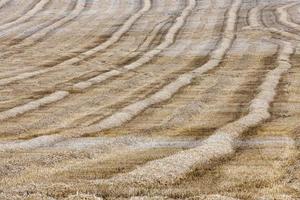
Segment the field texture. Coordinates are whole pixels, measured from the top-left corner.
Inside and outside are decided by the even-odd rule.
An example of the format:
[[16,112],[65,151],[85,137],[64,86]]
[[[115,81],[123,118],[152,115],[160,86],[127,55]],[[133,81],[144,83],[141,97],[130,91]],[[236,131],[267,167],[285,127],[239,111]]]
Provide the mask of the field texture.
[[300,1],[278,0],[0,0],[0,200],[81,200],[123,199],[142,200],[154,199],[245,200],[300,200],[300,20]]

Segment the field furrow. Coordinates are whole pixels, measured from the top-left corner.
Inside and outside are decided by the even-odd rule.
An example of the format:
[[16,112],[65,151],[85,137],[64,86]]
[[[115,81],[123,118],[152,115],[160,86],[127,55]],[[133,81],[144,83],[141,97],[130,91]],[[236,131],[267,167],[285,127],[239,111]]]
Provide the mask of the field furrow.
[[300,53],[300,5],[298,1],[272,0],[52,0],[0,0],[0,200],[44,200],[161,199],[245,200],[300,200],[299,134],[300,104],[300,73],[299,69]]
[[49,2],[49,0],[42,0],[40,1],[39,1],[26,13],[15,20],[9,22],[4,24],[0,25],[0,31],[2,31],[14,26],[15,26],[30,19],[32,17],[37,13],[41,11]]

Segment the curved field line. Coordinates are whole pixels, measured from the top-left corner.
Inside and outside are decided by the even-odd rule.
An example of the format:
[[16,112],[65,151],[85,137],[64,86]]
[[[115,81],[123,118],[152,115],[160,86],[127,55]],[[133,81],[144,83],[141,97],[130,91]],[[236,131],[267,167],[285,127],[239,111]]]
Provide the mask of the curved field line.
[[[87,4],[91,2],[94,4],[97,2],[99,4],[99,0],[95,0],[87,2],[86,0],[73,0],[75,1],[70,3],[70,4],[74,4],[73,8],[71,10],[67,8],[68,13],[69,14],[65,15],[65,11],[61,11],[61,13],[58,18],[53,20],[45,26],[38,27],[38,26],[32,28],[25,31],[25,33],[22,33],[16,36],[11,43],[8,44],[7,47],[12,47],[16,49],[16,51],[13,50],[15,49],[8,50],[8,52],[2,54],[0,58],[0,60],[2,56],[7,59],[9,57],[16,54],[16,52],[24,52],[24,49],[28,49],[28,47],[32,46],[37,43],[42,41],[54,31],[59,28],[65,26],[71,22],[83,12]],[[30,67],[30,70],[23,70],[19,72],[21,72],[33,70],[36,68],[34,67]],[[9,73],[7,73],[8,78],[9,77],[13,77],[15,75],[9,75]],[[10,29],[10,33],[15,31]],[[88,36],[93,34],[89,34],[85,36]],[[75,41],[75,44],[77,41],[75,39],[73,42]],[[20,44],[22,42],[25,44]],[[15,72],[17,71],[19,70],[15,70]],[[85,1],[85,6],[84,4]]]
[[[262,29],[263,30],[265,30],[270,32],[274,34],[280,35],[284,37],[296,40],[300,40],[300,36],[296,34],[292,33],[282,30],[280,30],[276,28],[271,27],[267,27]],[[280,15],[283,13],[279,13]],[[284,18],[283,20],[285,20]],[[277,16],[276,17],[277,19]]]
[[[147,55],[148,51],[144,56],[132,64],[136,64],[136,63],[140,66],[152,59],[153,57],[157,55],[164,49],[169,46],[174,42],[175,38],[175,36],[184,24],[185,20],[196,5],[195,1],[193,0],[189,0],[189,4],[184,10],[181,15],[177,18],[177,22],[171,27],[167,34],[164,42],[158,47],[159,51],[155,50],[150,51],[150,55],[152,56]],[[88,80],[88,86],[85,81],[74,85],[74,89],[75,88],[85,89],[89,87],[94,83],[98,83],[103,81],[111,77],[118,75],[127,71],[126,67],[130,65],[126,65],[125,67],[124,65],[124,72],[113,70],[110,71]],[[17,114],[22,114],[31,110],[38,108],[39,107],[33,107],[30,109],[25,109],[23,108],[28,106],[27,105],[41,100],[36,100],[24,105],[16,107],[6,111],[2,112],[0,112],[0,121],[2,121],[15,116],[17,115],[15,115],[7,114],[13,112],[14,114],[16,109],[21,111]],[[64,98],[70,95],[70,92],[66,91],[62,91],[64,92]],[[61,100],[63,98],[57,98],[57,101]],[[58,92],[55,92],[50,95],[53,95]],[[1,84],[1,79],[0,81],[0,86]],[[84,83],[84,87],[82,86]],[[54,102],[56,101],[52,101],[52,103]],[[45,97],[41,98],[44,99]]]
[[42,40],[46,35],[55,30],[59,28],[65,24],[73,20],[79,16],[85,8],[85,6],[87,2],[86,0],[78,0],[76,5],[73,11],[67,16],[52,24],[46,28],[45,28],[30,36],[23,40],[23,42],[22,46],[29,46],[36,42],[37,41]]
[[[174,78],[178,77],[178,74],[184,73],[180,70],[175,73],[171,73],[171,77],[170,74],[163,78],[161,81],[162,84],[159,84],[160,86],[154,89],[154,88],[150,86],[153,84],[158,84],[160,81],[158,79],[154,79],[155,81],[148,83],[139,85],[135,90],[131,91],[127,94],[126,95],[119,98],[115,99],[117,101],[112,101],[115,103],[109,103],[110,106],[116,105],[121,103],[122,102],[126,101],[126,99],[134,97],[137,91],[149,93],[152,93],[159,90],[159,89],[163,87],[163,85],[167,84],[169,79],[170,78],[174,79]],[[82,115],[78,115],[74,118],[77,118],[72,120],[67,120],[70,122],[64,124],[63,126],[68,128],[73,127],[72,123],[83,122],[90,119],[89,115],[94,115],[100,111],[94,110]],[[179,49],[175,47],[175,49],[178,49],[175,54],[173,54],[174,57],[178,56],[182,51],[184,49],[180,48]],[[92,123],[96,123],[100,121],[96,116],[96,120]],[[71,100],[72,100],[72,96],[70,96],[70,98],[66,101]],[[152,38],[151,35],[148,35],[147,38]],[[28,127],[22,130],[29,129],[31,129]],[[85,125],[82,126],[90,125],[89,123]],[[156,31],[154,31],[154,34],[156,34]],[[197,34],[194,31],[193,34]],[[60,128],[56,129],[54,130],[58,130]],[[52,132],[53,134],[53,131],[49,131]],[[48,134],[46,133],[47,134],[42,134],[44,135]],[[147,40],[148,39],[144,40],[147,41]],[[186,43],[189,44],[191,43]],[[184,72],[186,71],[185,69]]]
[[259,30],[269,32],[275,34],[276,34],[292,39],[296,40],[300,40],[300,36],[299,35],[288,32],[271,27],[264,27],[264,26],[260,21],[260,16],[262,11],[265,6],[258,6],[254,8],[249,12],[249,21],[250,25],[249,27],[245,27],[244,30],[251,29],[255,30]]
[[254,28],[256,27],[257,28],[262,26],[261,22],[259,20],[260,12],[263,8],[265,6],[256,6],[256,7],[250,10],[248,17],[249,25]]
[[[158,139],[141,136],[119,136],[111,138],[103,136],[105,137],[79,138],[73,138],[56,144],[50,147],[53,148],[60,148],[73,150],[94,148],[96,146],[102,146],[108,143],[111,145],[124,143],[126,145],[134,147],[139,149],[142,148],[171,147],[184,148],[194,148],[201,145],[203,141],[202,139],[196,140],[185,139],[180,139],[160,138]],[[287,136],[271,136],[269,137],[259,138],[255,139],[239,140],[235,141],[238,148],[243,148],[243,149],[259,147],[261,148],[266,147],[294,146],[300,143],[300,141]]]
[[[255,97],[250,106],[250,111],[248,115],[234,122],[227,125],[215,132],[218,135],[211,136],[203,145],[187,151],[162,159],[150,162],[138,169],[126,174],[122,174],[105,181],[100,181],[100,183],[111,184],[127,183],[132,184],[132,183],[145,185],[159,183],[171,183],[186,175],[186,173],[190,172],[195,165],[206,165],[210,160],[233,154],[234,153],[235,141],[239,134],[240,134],[248,128],[256,125],[260,123],[264,120],[269,117],[268,109],[276,94],[276,89],[281,75],[291,67],[289,63],[289,57],[292,53],[292,49],[291,44],[285,43],[278,58],[278,67],[274,70],[267,74],[265,81],[261,86],[259,94]],[[212,56],[212,60],[220,60],[220,55],[223,57],[222,51],[216,51]],[[227,43],[224,38],[224,44],[219,46],[226,49]],[[30,143],[36,146],[41,144],[36,139],[35,143]],[[194,72],[194,74],[204,73],[200,70]],[[125,112],[131,112],[131,110],[125,110]],[[229,33],[227,36],[231,36]],[[122,115],[121,117],[118,119],[122,119]]]
[[[175,40],[175,36],[180,29],[183,25],[186,19],[190,13],[196,5],[196,1],[194,0],[189,0],[189,3],[182,13],[177,19],[176,23],[172,26],[167,34],[168,37],[166,37],[164,44],[165,47],[167,43],[169,45]],[[31,109],[24,109],[28,106],[27,105],[32,103],[36,103],[36,101],[41,102],[41,100],[37,100],[27,104],[17,107],[11,109],[0,113],[0,120],[4,120],[15,116],[14,114],[10,114],[10,113],[14,113],[21,114],[29,111],[39,107],[31,107]],[[119,74],[119,71],[113,70],[112,71],[105,73],[104,79],[109,76],[114,76],[115,74]],[[66,91],[61,91],[59,92],[64,92],[64,98],[68,96],[70,93]],[[151,104],[155,103],[156,100],[157,102],[157,99],[153,99],[153,101]],[[57,101],[62,99],[61,98],[57,98]],[[96,80],[99,81],[99,75]],[[55,141],[59,141],[61,139],[56,140],[55,138]],[[164,49],[160,49],[159,52],[163,50]],[[51,96],[55,94],[56,92],[52,94],[51,95]],[[171,33],[173,34],[171,36],[170,32]],[[20,112],[16,111],[20,110]],[[48,105],[48,100],[47,103]]]
[[150,47],[151,45],[159,35],[164,35],[165,33],[161,31],[166,26],[172,21],[171,17],[168,17],[168,18],[160,22],[154,26],[154,27],[144,39],[135,49],[130,52],[125,56],[127,60],[138,57],[141,57],[143,52],[145,52],[152,47]]
[[85,81],[80,82],[74,85],[73,88],[75,90],[83,90],[88,88],[95,84],[97,84],[103,82],[103,81],[126,72],[137,68],[147,63],[152,60],[155,56],[159,55],[162,51],[174,43],[176,35],[180,30],[183,26],[187,18],[195,7],[197,2],[193,0],[189,0],[189,4],[188,5],[183,11],[180,16],[176,18],[176,21],[168,31],[163,42],[152,50],[151,50],[147,52],[140,58],[134,62],[127,65],[123,66],[121,70],[112,70],[108,72],[104,73]]
[[18,24],[26,21],[32,17],[37,13],[43,9],[46,5],[47,4],[48,4],[50,0],[41,0],[30,10],[24,15],[13,21],[2,25],[0,25],[0,31],[2,31],[6,29],[16,25]]
[[276,13],[277,12],[279,16],[278,18],[279,22],[280,22],[285,25],[285,26],[290,27],[299,31],[300,31],[300,25],[295,23],[291,21],[288,15],[288,14],[287,10],[292,7],[300,3],[298,2],[294,2],[296,3],[290,3],[292,4],[285,5],[276,9]]
[[85,52],[78,56],[76,56],[61,63],[53,67],[45,69],[43,69],[31,72],[27,72],[20,74],[16,76],[3,79],[0,80],[0,86],[3,86],[11,83],[17,81],[30,78],[39,75],[56,70],[59,68],[64,67],[67,65],[73,64],[91,56],[96,53],[109,47],[113,44],[117,42],[123,36],[142,15],[149,11],[152,5],[151,0],[144,0],[144,4],[143,8],[133,15],[124,23],[120,29],[116,32],[105,42],[96,47]]
[[288,71],[291,67],[289,60],[290,55],[294,52],[294,48],[291,43],[285,42],[282,47],[279,57],[277,58],[278,66],[267,74],[264,81],[260,87],[260,91],[256,97],[251,102],[249,109],[249,113],[245,116],[219,129],[211,136],[203,142],[203,144],[195,148],[158,160],[153,161],[133,171],[126,174],[121,174],[108,180],[100,181],[100,183],[115,184],[135,184],[144,185],[173,183],[179,179],[184,177],[187,173],[191,172],[195,166],[205,166],[213,160],[219,159],[231,155],[235,152],[235,143],[237,138],[244,132],[250,128],[258,125],[271,116],[268,110],[276,94],[276,89],[283,74]]
[[19,115],[32,110],[37,109],[42,106],[45,105],[58,101],[66,97],[70,93],[63,91],[57,91],[47,96],[37,100],[33,101],[21,106],[15,107],[11,109],[0,113],[0,121]]
[[[55,30],[53,26],[57,26],[57,23],[60,23],[62,20],[66,23],[62,23],[60,27],[56,27],[56,29],[65,26],[73,20],[81,14],[85,8],[85,4],[84,6],[83,3],[78,3],[78,2],[83,0],[77,0],[74,5],[73,3],[69,5],[66,9],[61,11],[58,17],[47,24],[46,26],[42,27],[33,27],[20,34],[13,39],[18,41],[17,42],[17,43],[13,45],[12,46],[17,49],[17,52],[24,51],[24,49],[28,49],[28,45],[32,45],[40,41],[45,38],[43,36],[41,37],[37,36],[37,40],[31,40],[31,37],[35,37],[35,34],[40,35],[40,32],[47,32],[45,36],[47,36],[50,32]],[[2,79],[5,79],[10,77],[14,77],[17,72],[22,73],[23,73],[29,70],[27,69],[18,69],[14,70],[11,70],[5,73],[1,73]],[[3,56],[6,58],[10,56],[15,54],[16,52],[8,50],[10,51],[7,52],[2,54],[0,57]],[[31,43],[23,44],[18,44],[23,41],[27,39]],[[33,67],[29,68],[32,70],[35,69],[34,65]],[[81,12],[78,13],[78,9],[82,9]],[[68,15],[65,15],[66,11],[68,11]],[[68,7],[72,6],[72,9],[68,8]],[[69,18],[69,21],[64,19]],[[12,30],[10,29],[10,31],[14,31]]]
[[[90,126],[68,130],[63,134],[58,134],[38,137],[31,140],[19,143],[14,146],[10,145],[2,145],[2,150],[8,149],[21,148],[36,148],[42,146],[46,146],[63,140],[74,136],[77,137],[85,134],[90,133],[101,131],[120,126],[135,117],[147,108],[155,104],[160,103],[164,101],[169,99],[183,87],[189,85],[194,78],[201,75],[211,69],[217,67],[225,55],[225,54],[230,47],[234,39],[235,35],[235,25],[238,11],[241,3],[240,0],[236,0],[231,9],[230,10],[223,37],[217,49],[211,53],[211,59],[207,63],[192,71],[181,75],[178,79],[171,83],[165,86],[160,90],[151,96],[143,100],[138,101],[123,108],[118,112],[108,117],[96,124]],[[190,4],[188,5],[196,5],[195,0],[189,0]],[[112,71],[109,73],[116,73],[116,71]],[[183,22],[180,19],[178,23]],[[178,27],[175,25],[172,27]]]
[[[71,22],[83,12],[85,8],[84,5],[81,12],[77,13],[76,9],[78,9],[82,3],[77,3],[81,0],[77,0],[75,5],[70,14],[70,12],[69,11],[67,16],[65,15],[63,10],[59,17],[44,27],[38,28],[40,27],[34,27],[31,29],[25,31],[25,33],[22,33],[14,38],[17,42],[16,44],[14,43],[8,45],[13,47],[18,49],[17,53],[19,49],[23,49],[27,47],[32,46],[37,43],[42,41],[54,31],[59,28],[65,26]],[[5,54],[1,55],[6,58],[10,57],[10,56],[15,54],[17,52],[12,52],[10,51]],[[115,4],[111,2],[111,8],[117,7],[112,5],[114,5]],[[107,14],[110,9],[108,9],[102,14]],[[25,44],[19,44],[20,42],[24,42],[25,39]],[[95,4],[95,2],[99,3],[99,0],[92,2]],[[66,20],[64,19],[67,18],[71,18],[73,19]],[[89,36],[93,34],[89,34],[85,36]],[[33,34],[25,34],[28,33],[28,32]],[[52,26],[57,26],[55,27]],[[44,29],[49,29],[47,30]],[[75,43],[77,42],[76,40]]]
[[300,41],[298,40],[300,40],[300,36],[296,34],[290,33],[285,31],[279,30],[275,28],[269,28],[265,30],[272,32],[270,33],[272,33],[280,35],[285,37],[288,38],[292,39]]
[[[91,56],[98,52],[108,48],[109,47],[115,43],[120,40],[120,39],[125,33],[129,31],[129,30],[133,25],[140,17],[151,9],[152,5],[152,4],[151,0],[144,0],[144,5],[142,9],[138,12],[129,18],[122,26],[117,32],[113,33],[112,37],[111,37],[105,42],[96,47],[85,52],[80,55],[80,58],[83,59]],[[77,58],[73,61],[78,62]]]
[[[2,118],[0,117],[0,121],[4,119],[6,119],[14,116],[15,115],[7,114],[13,112],[14,114],[14,111],[10,111],[8,110],[7,112],[3,113]],[[15,107],[15,108],[12,109],[14,110],[16,109],[25,110],[22,108],[27,107],[27,104],[24,105]],[[57,98],[57,101],[62,100],[59,98]],[[68,94],[70,93],[66,92],[64,93]],[[53,94],[54,95],[56,92],[53,93]],[[46,97],[42,98],[43,99]],[[34,100],[33,102],[35,102]],[[1,116],[1,113],[0,115]]]
[[[52,19],[52,17],[49,21],[43,22],[42,22],[39,24],[27,29],[23,31],[15,37],[13,38],[13,42],[9,43],[9,45],[5,45],[8,47],[13,46],[15,46],[26,39],[34,35],[34,34],[38,34],[41,30],[46,29],[55,23],[61,20],[66,17],[65,13],[68,13],[68,15],[72,14],[72,13],[69,7],[72,5],[76,5],[77,4],[75,1],[75,4],[71,2],[65,9],[63,9],[58,13],[57,14],[58,16]],[[15,27],[15,29],[12,28],[8,30],[5,34],[7,35],[11,33],[13,33],[17,31],[19,27]],[[24,45],[19,45],[16,47],[21,48],[26,48],[26,46]],[[7,54],[4,54],[4,56],[7,56]]]

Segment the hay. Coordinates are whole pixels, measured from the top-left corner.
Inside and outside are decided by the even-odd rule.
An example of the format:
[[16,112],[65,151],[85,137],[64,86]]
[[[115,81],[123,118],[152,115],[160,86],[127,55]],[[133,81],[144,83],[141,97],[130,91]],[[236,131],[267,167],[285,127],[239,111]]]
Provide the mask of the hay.
[[74,10],[67,16],[59,20],[53,24],[39,31],[38,33],[34,34],[27,38],[23,41],[23,45],[30,45],[34,42],[39,40],[43,38],[50,32],[60,27],[66,23],[73,20],[74,19],[80,15],[80,14],[84,9],[86,4],[86,0],[78,0]]
[[69,92],[63,91],[57,91],[47,96],[37,100],[32,101],[26,104],[19,106],[13,108],[2,112],[0,112],[0,121],[2,121],[25,113],[26,112],[40,108],[42,106],[58,101],[64,98],[69,95]]
[[[13,21],[6,23],[2,25],[0,25],[0,32],[4,30],[9,28],[26,21],[32,17],[37,13],[42,10],[45,6],[47,3],[48,5],[49,0],[41,0],[30,10],[25,14]],[[4,3],[6,3],[5,1]]]

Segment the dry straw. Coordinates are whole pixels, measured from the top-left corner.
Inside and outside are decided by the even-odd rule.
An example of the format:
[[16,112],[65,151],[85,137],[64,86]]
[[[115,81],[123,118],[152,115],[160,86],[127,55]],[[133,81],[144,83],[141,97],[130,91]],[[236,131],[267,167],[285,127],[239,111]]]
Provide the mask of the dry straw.
[[27,38],[23,41],[23,45],[30,45],[36,41],[40,40],[41,39],[47,35],[50,32],[58,28],[68,22],[73,20],[74,19],[78,16],[79,16],[81,12],[85,9],[86,1],[87,0],[78,0],[74,10],[67,16],[59,20],[46,28],[45,28],[40,31],[37,32],[39,33],[34,34]]
[[[49,2],[49,0],[42,0],[38,2],[33,8],[23,15],[15,20],[4,24],[2,25],[0,25],[0,32],[6,29],[16,25],[22,23],[26,21],[32,17],[37,13],[43,9]],[[4,3],[6,3],[5,1]]]
[[0,121],[2,121],[25,113],[26,112],[40,108],[42,106],[58,101],[64,98],[69,95],[69,92],[63,91],[58,91],[49,95],[37,100],[32,101],[26,104],[19,106],[13,108],[2,112],[0,112]]
[[[294,49],[291,43],[284,42],[277,60],[278,67],[267,74],[265,80],[260,87],[260,91],[256,97],[252,101],[249,108],[249,113],[245,116],[233,122],[226,125],[218,130],[198,147],[158,160],[153,161],[131,172],[119,175],[103,182],[109,184],[115,184],[124,183],[146,185],[172,183],[183,177],[188,173],[192,171],[195,166],[202,166],[207,164],[211,161],[217,159],[233,154],[235,151],[235,141],[242,133],[250,128],[258,125],[271,116],[268,110],[276,94],[276,88],[279,83],[281,77],[291,66],[289,62],[289,56],[293,53]],[[237,12],[238,8],[240,5],[240,1],[235,1],[230,12],[232,17],[236,16],[233,11]],[[215,59],[219,59],[223,52],[218,49],[215,54]],[[224,44],[221,44],[221,49],[226,49],[227,40],[225,40]],[[236,23],[230,17],[227,23]],[[228,26],[232,31],[232,26]],[[226,33],[230,35],[230,31]]]
[[160,53],[165,49],[174,43],[176,35],[183,26],[187,18],[196,5],[196,1],[189,1],[189,2],[188,6],[184,9],[180,16],[176,19],[176,21],[168,31],[163,42],[152,50],[147,52],[140,58],[136,61],[123,67],[124,71],[113,70],[104,74],[100,74],[100,75],[96,77],[79,83],[74,85],[74,89],[76,90],[80,90],[85,89],[90,86],[94,84],[100,83],[105,80],[114,76],[116,76],[129,70],[132,70],[143,65],[147,63]]
[[[175,36],[182,27],[186,19],[196,5],[196,1],[190,0],[188,5],[177,19],[175,24],[171,27],[166,36],[164,42],[155,49],[147,53],[140,59],[133,63],[134,67],[140,66],[144,64],[150,60],[155,56],[160,53],[163,49],[171,45],[175,41]],[[115,42],[126,32],[127,32],[132,25],[144,12],[148,11],[151,7],[151,0],[145,1],[143,9],[134,15],[124,24],[122,28],[118,31],[106,42],[99,46],[94,49],[90,50],[91,52],[100,51],[99,47],[106,48],[114,42]],[[99,83],[111,77],[121,74],[122,72],[115,70],[110,71],[85,81],[77,83],[72,87],[76,90],[82,90],[88,88],[94,84]],[[23,79],[24,77],[28,77],[32,74],[36,75],[41,71],[32,72],[21,74],[15,77],[0,80],[0,85],[4,85],[9,83],[13,80]],[[131,113],[127,114],[122,113],[118,113],[108,119],[107,119],[105,123],[114,124],[118,124],[120,123],[115,123],[116,119],[121,119],[120,116],[126,117],[127,121],[131,119],[136,114],[132,115]],[[37,106],[33,107],[32,105],[30,109],[22,109],[29,106],[27,105],[20,106],[4,112],[2,116],[8,116],[6,112],[11,113],[11,110],[22,110],[22,112],[18,112],[18,114],[22,114],[30,110],[38,108]],[[61,98],[56,98],[56,102],[68,96],[70,92],[64,91],[60,91],[66,94]],[[157,102],[157,99],[147,103],[146,106],[147,107]],[[13,116],[14,115],[9,115],[9,117],[4,117],[0,120],[3,120]],[[92,54],[85,52],[86,56],[90,56]],[[28,103],[33,105],[36,101]],[[178,85],[178,83],[173,83],[174,86]],[[140,110],[146,109],[144,107],[138,106],[143,109]],[[105,125],[105,127],[110,127],[109,125]],[[141,103],[137,103],[137,105],[141,105]],[[54,95],[58,92],[56,92],[51,95]],[[129,65],[123,67],[125,68],[129,66]],[[54,99],[51,103],[55,102]],[[40,71],[49,70],[47,69],[43,70]],[[41,100],[45,98],[44,96]],[[46,103],[44,104],[50,104]]]
[[291,21],[287,10],[292,7],[300,3],[298,2],[293,2],[295,3],[288,4],[283,6],[276,9],[276,13],[277,11],[279,18],[278,16],[278,20],[282,23],[287,26],[295,29],[299,31],[300,31],[300,27],[299,24],[297,24]]
[[[102,43],[96,47],[87,51],[83,53],[78,57],[74,57],[63,62],[56,66],[44,69],[28,72],[23,73],[16,76],[3,79],[0,80],[0,86],[3,86],[13,82],[21,80],[26,79],[46,73],[60,69],[72,64],[73,64],[86,58],[98,52],[107,48],[119,40],[124,33],[126,33],[137,20],[151,8],[151,0],[144,0],[144,4],[143,8],[136,13],[127,20],[122,27],[109,38],[106,42]],[[82,7],[84,2],[80,3],[80,7]]]
[[[128,121],[150,106],[152,105],[168,99],[182,87],[191,83],[192,75],[188,74],[183,74],[175,81],[166,86],[161,90],[150,97],[127,106],[120,111],[107,118],[103,120],[99,123],[94,125],[82,128],[67,131],[68,135],[79,136],[83,134],[104,130],[119,126]],[[67,137],[59,135],[53,135],[48,137],[51,139],[46,136],[39,137],[34,139],[34,147],[27,144],[31,144],[31,140],[18,143],[11,147],[7,146],[2,146],[1,150],[24,148],[37,148],[37,140],[41,147],[42,146],[51,145],[55,141],[55,142],[64,140]],[[166,41],[163,46],[167,46],[171,44],[175,39],[175,35],[183,25],[186,19],[196,5],[196,0],[189,0],[189,3],[170,30],[166,37]],[[106,77],[112,74],[117,74],[117,71],[113,70],[115,71],[108,72],[98,77],[92,79],[93,81],[102,80],[106,79]],[[89,82],[82,82],[76,86],[79,88],[84,88],[88,87],[93,83]],[[152,1],[146,1],[144,11],[150,8],[149,3]],[[65,96],[60,99],[68,96],[69,92],[65,92]],[[53,141],[53,138],[57,138],[58,139]],[[23,113],[27,111],[22,109]],[[2,114],[7,117],[7,114]],[[33,108],[31,106],[31,111]],[[29,109],[26,110],[29,111]]]
[[[246,27],[246,29],[248,28],[252,29],[256,29],[264,31],[274,33],[272,34],[277,34],[285,37],[297,40],[300,40],[300,36],[296,34],[282,30],[277,29],[272,27],[268,28],[269,27],[263,27],[262,23],[260,21],[260,17],[261,13],[260,13],[264,6],[258,6],[250,10],[249,15],[249,21],[250,27]],[[299,29],[299,25],[298,25],[294,23],[289,20],[288,14],[286,11],[287,8],[294,5],[295,4],[289,4],[289,5],[281,7],[277,9],[276,10],[278,14],[279,15],[278,20],[285,25],[292,28],[296,28]]]
[[200,167],[208,164],[213,160],[219,159],[232,154],[235,152],[235,144],[236,140],[242,133],[250,128],[258,125],[271,116],[268,110],[276,94],[276,88],[279,83],[281,77],[291,66],[289,62],[289,57],[295,51],[291,43],[285,42],[281,48],[280,54],[277,61],[278,67],[268,73],[259,89],[260,91],[252,101],[249,108],[249,113],[245,116],[219,129],[199,146],[195,148],[158,160],[152,161],[141,167],[128,173],[121,174],[108,180],[101,181],[107,184],[117,184],[124,183],[144,185],[173,183],[193,170],[195,166]]

